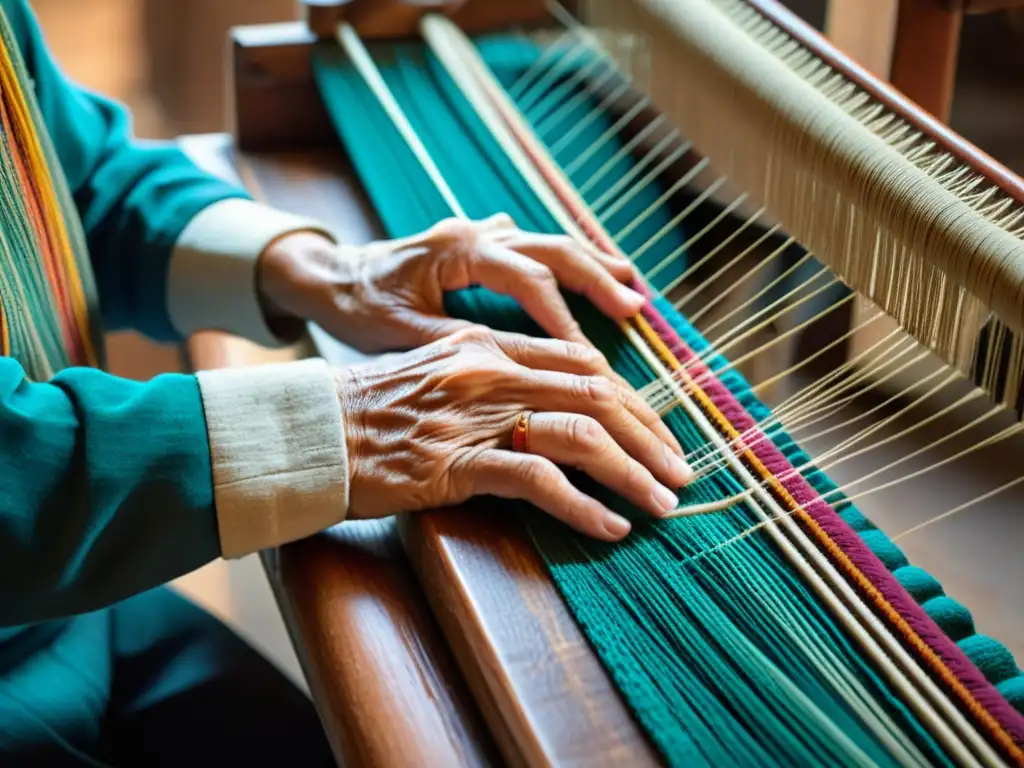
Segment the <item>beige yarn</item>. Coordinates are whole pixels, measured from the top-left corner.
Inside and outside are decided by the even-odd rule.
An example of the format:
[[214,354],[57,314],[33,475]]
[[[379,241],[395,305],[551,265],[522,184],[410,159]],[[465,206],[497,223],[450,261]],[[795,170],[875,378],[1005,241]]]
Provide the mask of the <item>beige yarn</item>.
[[[1024,334],[1024,247],[1021,206],[891,112],[742,0],[590,0],[588,21],[644,40],[650,59],[649,95],[656,106],[733,185],[744,191],[847,284],[894,318],[907,331],[959,370],[970,373],[975,361],[977,332],[992,312],[1017,336]],[[1020,377],[1008,376],[1002,402],[1016,403]],[[1021,359],[1020,340],[1014,339],[1013,359]]]

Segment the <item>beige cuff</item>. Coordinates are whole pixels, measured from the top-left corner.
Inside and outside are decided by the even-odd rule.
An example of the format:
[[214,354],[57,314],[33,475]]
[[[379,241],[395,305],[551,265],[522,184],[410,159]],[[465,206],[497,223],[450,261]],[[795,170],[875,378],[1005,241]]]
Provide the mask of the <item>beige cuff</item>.
[[342,411],[334,382],[325,361],[316,359],[294,363],[217,370],[197,373],[207,422],[212,462],[214,492],[222,555],[231,559],[306,537],[343,521],[348,505],[348,463]]
[[184,229],[172,253],[168,278],[168,311],[172,323],[183,339],[202,330],[221,330],[246,338],[264,346],[277,347],[282,343],[268,326],[260,304],[257,288],[257,261],[269,244],[284,235],[299,231],[314,231],[334,240],[333,234],[317,221],[287,213],[245,199],[227,199],[209,206],[196,215]]

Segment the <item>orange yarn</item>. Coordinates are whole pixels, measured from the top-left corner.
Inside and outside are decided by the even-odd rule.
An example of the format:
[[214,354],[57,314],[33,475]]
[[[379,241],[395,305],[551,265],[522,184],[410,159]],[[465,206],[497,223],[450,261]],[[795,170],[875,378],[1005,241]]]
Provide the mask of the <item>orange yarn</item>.
[[[931,671],[940,679],[991,737],[1017,765],[1024,766],[1024,752],[998,722],[949,669],[944,662],[821,527],[796,501],[776,478],[749,449],[745,448],[741,455],[769,486],[776,496],[804,525],[818,543],[833,559],[845,576],[850,579],[898,632]],[[515,115],[510,115],[506,105],[492,94],[492,100],[510,131],[567,211],[595,246],[609,253],[625,256],[578,197],[576,192],[542,150],[538,149],[535,137],[520,129]],[[646,320],[639,313],[632,320],[647,342],[672,371],[679,373],[701,407],[725,436],[739,444],[740,434],[689,375],[685,368]]]
[[90,332],[90,313],[71,238],[57,194],[52,173],[29,101],[15,69],[14,55],[0,36],[0,88],[4,103],[4,125],[21,179],[30,220],[37,237],[50,288],[63,320],[62,331],[79,358],[74,362],[95,365],[99,362],[98,351]]

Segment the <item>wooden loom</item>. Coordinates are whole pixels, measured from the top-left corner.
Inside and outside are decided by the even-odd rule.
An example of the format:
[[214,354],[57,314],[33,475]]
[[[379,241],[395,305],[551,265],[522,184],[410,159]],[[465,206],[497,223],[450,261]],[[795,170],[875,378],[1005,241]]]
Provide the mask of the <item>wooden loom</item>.
[[[353,524],[266,557],[282,607],[339,756],[348,764],[447,765],[505,762],[516,764],[647,764],[659,759],[632,720],[548,578],[542,563],[516,522],[460,509],[405,520],[404,550],[414,568],[406,566],[392,523]],[[235,140],[240,153],[225,156],[253,191],[277,205],[315,215],[331,223],[352,242],[379,236],[372,211],[349,171],[313,82],[308,60],[316,35],[331,37],[343,12],[365,37],[413,36],[425,4],[354,3],[345,9],[336,4],[310,3],[310,24],[236,30],[232,52]],[[774,3],[752,4],[859,84],[887,107],[946,144],[960,158],[1023,202],[1020,181],[849,63]],[[469,3],[452,16],[467,31],[501,28],[516,22],[541,23],[546,19],[541,3],[478,3]],[[190,346],[196,367],[246,363],[265,359],[249,348],[216,336],[204,336]],[[318,353],[340,363],[346,353],[314,331]],[[216,148],[203,161],[215,163],[221,150]],[[417,596],[427,596],[432,613]]]

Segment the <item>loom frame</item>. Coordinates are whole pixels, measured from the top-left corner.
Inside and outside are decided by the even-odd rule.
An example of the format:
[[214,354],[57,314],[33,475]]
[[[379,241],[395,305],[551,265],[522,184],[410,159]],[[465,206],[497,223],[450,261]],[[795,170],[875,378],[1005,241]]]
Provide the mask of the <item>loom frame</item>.
[[[657,756],[637,728],[567,610],[521,525],[474,505],[406,518],[401,524],[351,525],[264,555],[264,562],[339,757],[347,764],[379,764],[411,754],[456,757],[454,764],[550,764],[575,758],[593,765],[614,763],[627,755],[633,765],[658,764]],[[309,52],[326,28],[321,17],[313,29],[303,23],[237,28],[231,31],[228,64],[230,75],[230,123],[238,154],[221,148],[218,153],[249,188],[282,207],[312,214],[310,195],[297,195],[260,157],[288,157],[296,179],[321,183],[324,167],[331,173],[330,191],[342,199],[341,229],[357,243],[380,235],[380,226],[348,164],[313,83]],[[774,1],[751,0],[760,9],[904,117],[927,132],[1023,202],[1024,183],[822,40],[816,33]],[[261,361],[266,353],[218,334],[193,338],[188,350],[196,369]],[[279,354],[284,360],[317,352],[339,363],[346,354],[316,333],[313,341]],[[368,596],[383,610],[371,621],[352,608]],[[366,670],[382,670],[385,662],[406,671],[379,684]],[[387,660],[368,648],[364,639],[372,634],[390,651]],[[394,732],[382,741],[372,721],[394,723]],[[401,30],[379,27],[370,36],[392,37]],[[324,584],[328,599],[310,589],[311,582]],[[512,650],[531,661],[525,665],[509,658]],[[539,681],[531,668],[538,666],[546,670]],[[330,3],[332,14],[344,4]]]

